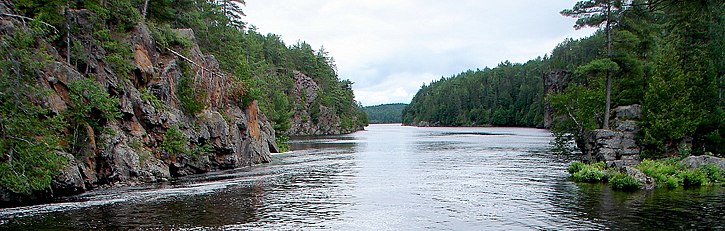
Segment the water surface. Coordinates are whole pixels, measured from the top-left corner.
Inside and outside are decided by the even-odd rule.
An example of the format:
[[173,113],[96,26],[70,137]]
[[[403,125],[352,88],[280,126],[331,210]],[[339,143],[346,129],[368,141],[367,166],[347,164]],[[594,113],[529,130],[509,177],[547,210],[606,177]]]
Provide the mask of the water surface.
[[6,209],[0,209],[0,229],[26,230],[49,229],[165,229],[354,230],[566,230],[636,229],[725,229],[725,190],[719,186],[685,190],[658,190],[651,192],[621,193],[599,184],[578,184],[571,181],[565,170],[572,157],[552,155],[550,151],[551,134],[546,130],[523,128],[420,128],[395,125],[370,125],[367,130],[348,135],[298,139],[291,141],[292,152],[273,155],[274,163],[177,179],[168,183],[99,190],[50,204]]

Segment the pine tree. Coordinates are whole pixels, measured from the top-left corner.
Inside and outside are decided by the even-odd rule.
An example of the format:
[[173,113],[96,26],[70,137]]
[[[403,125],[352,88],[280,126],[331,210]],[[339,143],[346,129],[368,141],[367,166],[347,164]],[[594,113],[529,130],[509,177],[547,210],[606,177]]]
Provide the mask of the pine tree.
[[[624,3],[622,0],[590,0],[577,2],[572,9],[566,9],[560,12],[561,14],[565,16],[578,18],[574,27],[578,29],[585,27],[601,27],[604,23],[604,29],[607,36],[607,58],[609,59],[613,56],[612,49],[612,27],[616,24],[618,15],[621,15]],[[612,70],[607,69],[606,72],[606,101],[604,117],[604,121],[602,126],[605,130],[609,128],[609,113],[611,106]]]

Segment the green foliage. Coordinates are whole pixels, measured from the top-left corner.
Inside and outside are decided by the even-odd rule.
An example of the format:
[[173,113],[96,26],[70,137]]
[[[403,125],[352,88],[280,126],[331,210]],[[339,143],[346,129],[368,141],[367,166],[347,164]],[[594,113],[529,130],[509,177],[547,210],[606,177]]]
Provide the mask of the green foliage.
[[185,62],[180,60],[181,61],[176,63],[180,68],[182,72],[177,84],[176,89],[176,95],[180,102],[182,107],[186,113],[193,114],[191,115],[197,114],[203,110],[206,106],[204,102],[206,98],[206,92],[203,88],[199,89],[194,86],[194,78],[189,64]]
[[[574,162],[569,168],[570,174],[573,170],[572,176],[575,181],[580,182],[586,182],[591,183],[602,182],[606,180],[607,175],[605,171],[605,166],[604,162],[598,162],[590,165],[582,164],[579,162]],[[579,171],[573,171],[577,169]]]
[[598,27],[604,24],[612,24],[618,21],[614,18],[620,14],[624,3],[622,0],[586,0],[586,1],[578,1],[572,9],[566,9],[561,11],[560,13],[565,16],[577,18],[575,25],[575,28],[579,29],[585,27]]
[[105,8],[109,9],[110,14],[110,18],[108,19],[108,23],[115,26],[119,32],[123,32],[127,31],[136,26],[136,25],[141,19],[140,12],[136,8],[135,3],[136,5],[136,0],[115,0],[113,1],[103,1],[106,3]]
[[586,167],[581,170],[577,172],[572,175],[575,181],[580,182],[586,182],[591,183],[602,182],[605,178],[605,172],[601,169],[594,168],[588,167]]
[[19,28],[12,34],[0,34],[0,63],[0,152],[4,154],[0,159],[0,183],[2,187],[16,193],[29,194],[33,191],[49,189],[51,181],[51,177],[64,167],[67,161],[64,156],[57,154],[62,151],[60,134],[67,125],[63,117],[52,112],[40,102],[48,95],[36,82],[36,70],[44,68],[50,57],[42,47],[40,38],[46,37],[44,28],[31,23],[29,28]]
[[72,104],[68,111],[69,117],[73,121],[81,123],[86,122],[96,129],[101,128],[106,122],[120,118],[121,116],[118,99],[109,95],[104,86],[92,79],[86,78],[70,82],[68,86],[69,90],[69,96]]
[[671,159],[656,161],[645,159],[640,164],[636,166],[640,170],[647,175],[653,178],[658,186],[659,187],[663,187],[674,188],[681,185],[682,179],[678,177],[679,173],[682,168],[676,164],[676,159]]
[[403,111],[408,104],[398,103],[396,104],[383,104],[374,106],[370,106],[364,107],[364,109],[371,124],[372,123],[402,123],[402,115]]
[[289,147],[288,140],[289,139],[286,135],[282,134],[278,134],[276,135],[276,139],[275,141],[279,149],[279,152],[285,152],[289,151]]
[[697,186],[702,186],[708,184],[709,181],[707,173],[701,169],[693,169],[691,170],[684,170],[679,173],[679,175],[682,179],[682,183],[684,187]]
[[174,32],[170,25],[165,24],[158,26],[153,23],[148,23],[149,28],[156,43],[163,52],[166,52],[166,48],[172,48],[178,46],[185,48],[190,47],[192,43],[190,40],[179,35],[178,33]]
[[110,65],[114,72],[122,77],[127,77],[128,75],[135,67],[132,62],[133,56],[132,49],[130,44],[111,35],[111,31],[107,29],[103,29],[94,33],[94,38],[99,42],[101,47],[107,52],[104,60]]
[[140,95],[142,100],[147,101],[157,110],[162,110],[166,108],[166,105],[160,100],[150,91],[146,88],[142,90],[141,89]]
[[183,133],[181,131],[177,126],[171,126],[166,132],[160,145],[161,150],[167,154],[171,156],[182,155],[188,155],[192,153],[189,149],[189,142],[187,136]]
[[620,172],[616,172],[616,173],[610,175],[608,182],[611,186],[613,189],[623,191],[634,191],[638,190],[641,185],[641,183],[637,180],[631,176],[625,173]]
[[561,134],[572,134],[577,138],[583,135],[583,131],[589,131],[597,128],[602,117],[600,109],[604,107],[603,92],[576,84],[572,84],[563,92],[547,96],[546,100],[550,103],[551,107],[555,109],[555,116],[564,119],[556,122],[552,128],[552,130]]
[[725,181],[725,169],[720,169],[717,165],[711,164],[707,164],[709,165],[705,165],[700,168],[707,176],[710,182],[715,183],[724,183]]
[[582,170],[582,169],[587,165],[582,162],[578,161],[575,161],[571,163],[567,169],[567,171],[571,174],[573,174]]
[[620,68],[618,64],[610,59],[605,58],[603,59],[598,59],[594,60],[587,64],[577,67],[575,74],[583,76],[600,73],[605,73],[608,71],[614,72],[619,70]]
[[[656,74],[650,79],[643,106],[645,109],[643,112],[644,120],[642,124],[645,144],[649,145],[653,151],[661,153],[673,153],[676,149],[676,143],[688,136],[693,134],[704,115],[706,111],[697,109],[693,97],[694,94],[699,94],[692,88],[687,86],[690,79],[681,68],[671,63],[678,63],[679,56],[670,46],[664,46],[660,52],[660,59],[657,63]],[[674,92],[679,92],[676,94],[671,94]]]
[[723,170],[714,165],[706,165],[696,169],[688,169],[678,163],[678,158],[669,158],[656,161],[646,159],[636,167],[646,174],[654,179],[659,187],[675,188],[680,187],[684,187],[701,186],[721,183],[724,178],[725,180],[725,174]]
[[544,59],[536,59],[523,64],[513,64],[507,61],[499,64],[497,68],[480,70],[470,70],[448,78],[442,78],[427,85],[423,85],[411,102],[404,110],[402,115],[404,124],[413,124],[424,121],[433,125],[448,126],[470,126],[493,125],[516,126],[541,126],[543,122],[543,82],[541,78],[546,64]]

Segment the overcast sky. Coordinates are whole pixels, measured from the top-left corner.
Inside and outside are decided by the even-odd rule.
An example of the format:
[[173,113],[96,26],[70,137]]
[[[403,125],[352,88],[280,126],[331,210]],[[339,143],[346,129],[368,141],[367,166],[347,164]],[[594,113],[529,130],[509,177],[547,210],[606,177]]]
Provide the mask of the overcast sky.
[[573,30],[574,19],[561,16],[559,12],[574,5],[577,0],[510,0],[498,1],[464,0],[445,1],[413,0],[246,0],[246,21],[257,27],[259,32],[279,34],[288,46],[304,40],[318,50],[322,45],[335,60],[341,79],[349,79],[355,83],[353,87],[356,99],[366,106],[388,103],[409,103],[421,85],[471,69],[493,67],[505,60],[513,62],[524,62],[551,52],[554,47],[566,38],[582,38],[594,33],[594,29]]

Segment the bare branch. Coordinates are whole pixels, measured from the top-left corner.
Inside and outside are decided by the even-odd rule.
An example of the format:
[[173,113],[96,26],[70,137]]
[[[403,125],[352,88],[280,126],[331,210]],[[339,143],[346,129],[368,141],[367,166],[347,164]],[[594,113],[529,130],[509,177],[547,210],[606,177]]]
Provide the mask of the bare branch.
[[24,20],[37,21],[44,25],[49,27],[53,29],[56,34],[59,33],[58,29],[52,25],[49,24],[45,22],[31,18],[19,15],[4,13],[0,13],[0,16],[12,17],[19,18]]

